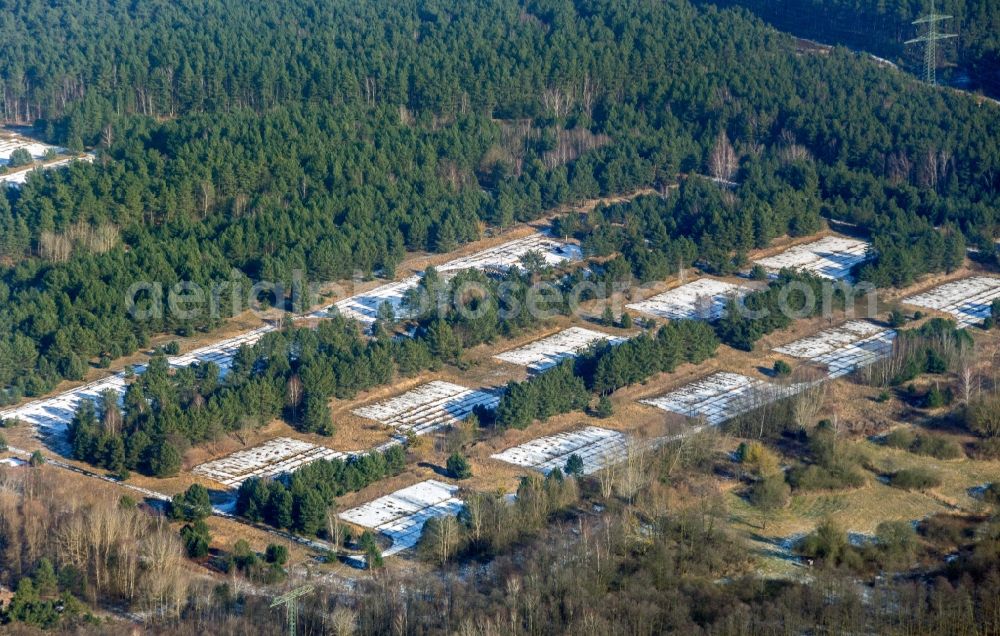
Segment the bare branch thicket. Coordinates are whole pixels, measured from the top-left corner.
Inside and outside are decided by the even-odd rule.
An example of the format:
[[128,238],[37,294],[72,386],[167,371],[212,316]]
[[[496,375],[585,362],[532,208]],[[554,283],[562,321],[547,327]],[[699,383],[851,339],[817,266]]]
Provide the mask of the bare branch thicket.
[[469,529],[472,540],[477,542],[482,539],[486,518],[485,495],[474,491],[466,491],[461,494],[464,504],[464,513]]
[[807,428],[816,422],[826,402],[829,392],[829,386],[827,382],[819,378],[809,379],[803,379],[801,384],[805,387],[792,397],[792,412],[795,422],[799,427]]
[[978,397],[982,391],[982,378],[979,372],[982,351],[977,345],[966,347],[958,357],[957,372],[962,399],[965,404],[969,404],[974,397]]
[[610,499],[614,492],[616,481],[616,471],[614,466],[609,466],[598,471],[597,475],[599,484],[599,488],[602,498],[606,500]]
[[634,500],[635,496],[648,483],[649,477],[648,447],[635,440],[630,440],[626,446],[624,460],[618,464],[617,495],[631,504]]
[[889,386],[893,380],[902,373],[911,357],[916,353],[917,347],[914,339],[905,337],[897,337],[893,342],[892,349],[888,355],[859,371],[856,376],[863,382],[869,385],[879,387]]
[[735,175],[739,167],[739,158],[733,146],[725,132],[723,130],[717,139],[709,158],[709,172],[714,177],[726,181],[731,181]]
[[736,431],[743,437],[754,437],[761,440],[767,432],[778,430],[785,427],[784,414],[785,408],[783,401],[789,395],[788,388],[769,383],[763,383],[749,389],[733,402],[733,410],[738,413],[733,419],[730,428]]

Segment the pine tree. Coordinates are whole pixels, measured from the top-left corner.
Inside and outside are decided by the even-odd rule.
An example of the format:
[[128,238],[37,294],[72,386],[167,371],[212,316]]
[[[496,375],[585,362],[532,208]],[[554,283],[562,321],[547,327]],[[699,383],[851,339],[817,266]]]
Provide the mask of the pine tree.
[[467,479],[472,476],[471,466],[466,458],[456,451],[448,458],[446,467],[448,472],[452,478],[459,480]]
[[615,320],[613,312],[610,303],[605,305],[602,316],[602,323],[606,326],[613,327],[615,324]]
[[565,467],[565,473],[568,475],[582,476],[584,469],[584,463],[581,457],[577,454],[573,452],[567,460]]

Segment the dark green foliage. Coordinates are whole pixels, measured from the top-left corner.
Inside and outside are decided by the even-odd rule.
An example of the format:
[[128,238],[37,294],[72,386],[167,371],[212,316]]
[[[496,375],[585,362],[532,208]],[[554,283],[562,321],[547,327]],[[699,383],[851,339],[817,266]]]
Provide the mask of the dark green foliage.
[[[839,50],[827,56],[790,54],[791,41],[734,12],[698,11],[686,3],[482,3],[426,8],[409,0],[384,8],[361,2],[330,8],[314,1],[249,5],[228,1],[168,3],[143,16],[138,30],[127,5],[98,0],[93,6],[16,4],[1,31],[10,55],[0,60],[4,112],[37,115],[39,132],[72,148],[101,144],[103,160],[38,175],[0,200],[0,379],[4,401],[48,391],[60,378],[80,378],[90,362],[109,361],[136,350],[155,332],[210,330],[228,315],[225,302],[219,316],[131,318],[123,292],[140,280],[156,280],[166,289],[187,278],[209,290],[216,281],[258,279],[289,282],[296,268],[318,281],[395,270],[406,250],[444,250],[479,236],[480,221],[504,227],[570,201],[625,192],[703,172],[721,131],[743,152],[733,189],[697,177],[683,178],[677,192],[601,209],[558,228],[583,237],[587,252],[611,257],[598,272],[599,281],[656,280],[697,261],[710,271],[731,272],[746,252],[784,234],[802,236],[820,228],[820,214],[856,224],[875,239],[876,260],[859,272],[877,285],[904,284],[924,272],[955,269],[967,241],[991,244],[997,223],[998,124],[993,112],[962,96],[922,87]],[[120,243],[106,252],[75,248],[66,263],[31,256],[43,233],[68,237],[70,228],[118,227]],[[586,84],[594,93],[555,113],[547,96],[558,90],[574,95]],[[532,133],[511,143],[511,119],[527,122]],[[286,50],[288,63],[276,64],[263,51]],[[87,42],[86,56],[64,42]],[[168,301],[148,298],[141,303],[164,307]],[[731,337],[746,346],[753,334]]]
[[888,321],[891,328],[897,329],[906,324],[907,318],[904,312],[897,308],[893,308],[890,312]]
[[[965,330],[957,329],[953,321],[937,318],[933,318],[917,329],[903,330],[899,331],[890,356],[885,360],[878,363],[874,368],[882,370],[877,374],[878,378],[893,385],[898,385],[909,381],[924,373],[942,374],[948,371],[956,354],[972,346],[972,338]],[[950,387],[943,390],[938,388],[933,399],[939,406],[949,401]]]
[[169,477],[177,474],[181,466],[182,459],[178,450],[171,443],[164,441],[159,447],[154,449],[151,454],[149,460],[149,471],[153,476],[160,477]]
[[289,556],[289,552],[287,547],[283,545],[273,544],[268,544],[265,553],[265,558],[267,562],[280,566],[284,566],[287,561]]
[[[331,397],[350,398],[358,391],[390,382],[396,371],[395,359],[406,360],[411,372],[432,365],[424,340],[394,342],[364,339],[354,323],[337,316],[323,322],[317,329],[291,328],[269,334],[253,347],[244,347],[236,353],[230,374],[221,382],[217,365],[209,363],[170,371],[164,357],[154,356],[147,370],[128,387],[121,409],[114,400],[83,404],[67,430],[75,457],[118,473],[126,469],[163,477],[175,474],[181,463],[181,452],[189,445],[213,440],[229,432],[262,426],[281,414],[300,430],[330,435],[334,430],[328,402]],[[298,398],[294,405],[290,401],[289,385],[297,386]]]
[[[719,187],[705,179],[685,179],[676,194],[666,199],[658,196],[639,197],[629,202],[599,208],[590,214],[578,233],[582,238],[585,253],[597,256],[619,256],[604,267],[599,278],[610,285],[633,277],[643,283],[667,277],[699,260],[709,270],[719,273],[731,273],[737,266],[732,254],[763,246],[779,235],[808,233],[819,226],[819,209],[815,185],[799,184],[803,188],[795,193],[793,185],[785,180],[786,175],[771,173],[776,164],[758,165],[753,166],[740,194],[746,198],[744,206],[728,206]],[[773,206],[764,201],[781,202]]]
[[36,582],[26,576],[19,580],[13,597],[0,615],[6,622],[15,621],[43,629],[54,628],[64,621],[70,622],[81,610],[81,604],[67,592],[54,598],[54,589],[48,589],[47,581],[37,582],[39,573],[36,573]]
[[613,311],[609,303],[604,308],[601,319],[601,323],[606,326],[612,327],[615,326],[615,319]]
[[711,357],[718,347],[718,341],[709,325],[701,321],[689,320],[671,321],[652,336],[643,333],[616,346],[605,343],[582,355],[576,361],[576,373],[583,379],[590,390],[601,395],[607,395],[622,387],[640,382],[659,372],[673,372],[678,365],[685,363],[697,364]]
[[405,451],[402,446],[394,446],[381,453],[376,452],[354,456],[345,462],[339,459],[316,461],[295,471],[286,481],[278,480],[249,479],[242,484],[237,493],[236,513],[256,522],[262,521],[279,528],[287,528],[303,534],[315,535],[324,530],[326,511],[338,496],[361,489],[376,481],[399,473],[405,466]]
[[211,503],[207,489],[200,484],[193,484],[184,492],[174,496],[169,507],[169,515],[172,520],[195,521],[203,519],[211,514],[212,510]]
[[359,539],[359,544],[366,558],[367,565],[371,569],[380,569],[384,564],[381,549],[374,534],[366,529]]
[[590,396],[582,379],[574,374],[574,361],[567,360],[552,368],[523,382],[510,382],[496,410],[496,425],[503,428],[525,428],[537,420],[544,420],[554,415],[585,408],[589,402]]
[[25,148],[16,148],[11,153],[7,162],[7,166],[11,168],[17,168],[31,164],[34,160],[29,150]]
[[671,372],[680,364],[688,362],[697,364],[712,356],[719,345],[711,327],[704,322],[692,320],[679,320],[666,324],[653,336],[644,333],[617,345],[606,343],[597,345],[574,360],[567,360],[554,367],[523,382],[510,382],[496,410],[495,423],[501,427],[527,428],[534,420],[544,420],[553,415],[584,409],[590,401],[592,392],[605,397],[619,388],[640,382],[659,372]]
[[809,558],[819,560],[822,564],[832,567],[844,566],[849,568],[856,569],[860,567],[862,560],[859,554],[849,543],[847,533],[831,519],[827,519],[820,523],[816,530],[802,539],[797,546],[798,553]]
[[[734,6],[745,7],[783,31],[831,45],[837,45],[869,52],[902,65],[906,70],[921,78],[924,72],[923,47],[905,44],[907,40],[925,33],[910,23],[928,14],[928,3],[888,3],[875,0],[797,0],[790,2],[776,3],[770,0],[723,0],[710,3],[720,7]],[[936,13],[955,17],[944,23],[943,30],[961,34],[960,46],[942,42],[938,48],[938,79],[943,83],[965,76],[973,89],[979,89],[994,96],[1000,96],[1000,77],[996,75],[997,63],[1000,59],[1000,37],[997,32],[1000,21],[1000,8],[990,0],[938,0],[935,5]]]
[[781,377],[787,377],[792,373],[792,369],[790,365],[785,361],[781,360],[777,360],[773,366],[773,371],[776,376]]
[[595,415],[600,418],[607,418],[612,416],[614,411],[612,401],[605,395],[600,395],[595,411]]
[[458,480],[469,479],[472,475],[471,467],[468,461],[462,454],[456,452],[449,456],[446,465],[446,469],[451,477]]
[[209,529],[204,520],[197,520],[182,527],[180,532],[181,538],[186,550],[188,556],[194,559],[202,558],[208,554],[211,541]]
[[264,561],[257,553],[252,551],[247,541],[240,539],[235,544],[232,552],[227,559],[227,569],[236,568],[251,580],[267,585],[273,585],[285,579],[286,574],[283,568],[288,556],[287,547],[270,543],[266,549]]
[[43,465],[46,461],[44,455],[40,451],[36,450],[31,455],[29,459],[29,466],[35,468]]
[[582,476],[584,468],[584,464],[582,459],[578,454],[574,453],[569,456],[565,465],[565,471],[566,475],[577,476]]
[[[766,289],[749,293],[741,302],[731,299],[723,317],[715,323],[716,333],[722,342],[737,349],[752,351],[755,341],[774,331],[788,327],[795,318],[806,318],[842,307],[847,303],[853,302],[853,298],[848,298],[846,288],[836,287],[824,294],[824,288],[828,286],[828,281],[817,276],[784,271]],[[828,296],[830,302],[823,302]]]

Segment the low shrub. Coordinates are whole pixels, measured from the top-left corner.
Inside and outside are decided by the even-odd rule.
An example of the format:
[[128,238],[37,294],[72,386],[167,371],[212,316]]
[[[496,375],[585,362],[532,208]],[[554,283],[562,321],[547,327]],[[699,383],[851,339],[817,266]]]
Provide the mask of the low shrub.
[[939,475],[933,471],[923,468],[909,468],[898,471],[889,477],[889,483],[894,487],[907,490],[926,490],[941,486],[941,480]]
[[912,452],[922,455],[926,455],[940,459],[956,459],[965,455],[960,444],[950,439],[938,436],[924,435],[918,435],[911,448]]
[[883,439],[883,443],[887,446],[905,450],[909,450],[916,440],[916,435],[908,429],[902,428],[897,428],[886,435]]
[[794,489],[802,491],[834,490],[849,488],[858,488],[866,484],[866,479],[862,471],[855,466],[837,466],[830,468],[814,465],[797,467],[789,471],[787,479],[789,483]]
[[890,447],[902,449],[918,454],[945,460],[955,459],[965,456],[960,444],[953,440],[941,436],[922,434],[915,434],[907,429],[900,428],[889,433],[884,439],[884,444]]

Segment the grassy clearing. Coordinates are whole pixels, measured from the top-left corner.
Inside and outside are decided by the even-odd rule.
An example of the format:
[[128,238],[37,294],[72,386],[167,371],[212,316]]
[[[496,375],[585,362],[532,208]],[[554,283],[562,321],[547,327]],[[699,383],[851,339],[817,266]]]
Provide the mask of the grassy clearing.
[[754,559],[763,577],[801,576],[797,566],[788,560],[781,546],[783,540],[810,532],[826,517],[831,517],[848,531],[869,534],[874,532],[879,523],[890,520],[916,520],[935,513],[957,511],[978,511],[983,504],[969,494],[969,489],[994,480],[1000,475],[1000,462],[989,462],[966,459],[941,460],[875,444],[866,440],[849,443],[868,456],[870,465],[885,474],[903,469],[920,467],[932,470],[941,478],[942,485],[927,492],[908,491],[895,488],[881,482],[870,473],[868,483],[862,488],[844,491],[795,494],[785,509],[766,519],[739,494],[739,489],[730,490],[727,495],[733,530],[745,538],[754,551]]

